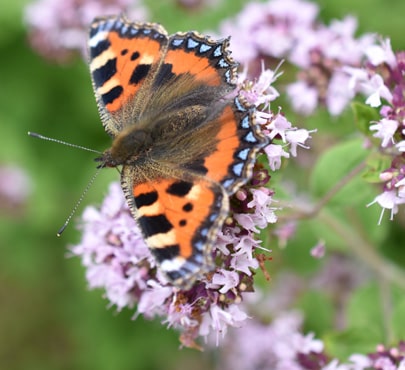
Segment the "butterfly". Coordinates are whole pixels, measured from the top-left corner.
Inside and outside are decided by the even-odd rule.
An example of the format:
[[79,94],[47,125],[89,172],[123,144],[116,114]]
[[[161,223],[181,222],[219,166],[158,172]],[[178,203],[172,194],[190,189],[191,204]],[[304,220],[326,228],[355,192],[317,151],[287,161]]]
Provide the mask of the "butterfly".
[[105,130],[112,137],[112,145],[97,159],[102,167],[121,167],[121,185],[129,207],[160,269],[173,286],[183,289],[189,289],[195,281],[214,268],[212,253],[217,236],[230,210],[230,197],[250,179],[257,154],[269,142],[254,119],[255,110],[240,97],[235,89],[237,80],[237,63],[230,57],[229,38],[217,41],[196,32],[176,33],[170,36],[161,25],[154,23],[133,23],[121,16],[97,18],[92,23],[88,42],[90,71],[99,112]]

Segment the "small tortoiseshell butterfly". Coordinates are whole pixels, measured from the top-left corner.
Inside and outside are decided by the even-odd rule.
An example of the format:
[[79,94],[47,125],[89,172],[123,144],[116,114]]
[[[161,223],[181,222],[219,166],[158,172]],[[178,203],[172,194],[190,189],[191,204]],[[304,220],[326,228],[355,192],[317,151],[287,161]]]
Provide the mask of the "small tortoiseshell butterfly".
[[131,23],[122,17],[96,18],[91,26],[89,42],[90,69],[99,111],[105,130],[113,138],[112,146],[98,159],[101,168],[121,166],[121,184],[130,209],[142,232],[160,268],[175,287],[188,289],[194,281],[213,268],[212,253],[213,245],[229,211],[229,197],[251,178],[256,153],[268,143],[254,120],[254,108],[248,105],[235,91],[237,76],[237,64],[230,56],[228,39],[217,41],[194,32],[168,34],[162,26],[152,23]]

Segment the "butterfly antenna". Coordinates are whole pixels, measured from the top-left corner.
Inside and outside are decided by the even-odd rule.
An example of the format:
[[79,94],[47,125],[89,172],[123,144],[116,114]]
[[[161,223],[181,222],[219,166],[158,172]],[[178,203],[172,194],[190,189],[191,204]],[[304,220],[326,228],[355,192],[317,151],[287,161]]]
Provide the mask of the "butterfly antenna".
[[[79,206],[98,175],[103,167],[100,167],[93,176],[90,180],[79,199],[76,203],[67,219],[62,227],[57,231],[57,235],[59,238],[68,225],[70,221],[76,212]],[[65,145],[71,147],[91,152],[99,154],[102,154],[102,152],[85,147],[60,140],[44,136],[40,134],[32,132],[28,132],[29,136],[38,138],[44,140],[53,142]]]
[[61,228],[57,231],[57,235],[59,238],[70,222],[72,218],[76,212],[79,206],[97,177],[102,169],[103,168],[99,168],[90,180],[80,197],[73,208],[70,214]]
[[57,143],[61,144],[75,148],[80,149],[91,152],[99,154],[102,154],[102,152],[85,147],[78,145],[70,143],[60,140],[44,136],[40,134],[32,132],[28,132],[28,135],[32,137],[35,137],[40,139]]

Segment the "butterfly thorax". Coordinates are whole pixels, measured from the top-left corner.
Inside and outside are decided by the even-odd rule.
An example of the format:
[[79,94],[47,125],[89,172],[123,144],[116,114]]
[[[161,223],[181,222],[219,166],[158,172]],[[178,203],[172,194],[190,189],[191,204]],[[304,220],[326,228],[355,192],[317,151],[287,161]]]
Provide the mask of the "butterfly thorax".
[[[216,102],[209,108],[197,104],[183,109],[166,112],[141,118],[137,117],[136,121],[129,125],[115,136],[111,147],[105,151],[101,157],[95,160],[101,163],[100,167],[116,167],[122,165],[138,166],[144,164],[152,159],[155,161],[164,162],[171,167],[173,163],[177,165],[199,157],[212,151],[215,146],[215,135],[219,128],[215,121],[215,119],[224,107],[224,102]],[[211,122],[206,118],[211,116]]]
[[96,159],[97,162],[101,162],[100,167],[114,167],[127,164],[133,161],[138,157],[144,155],[152,145],[153,141],[151,134],[145,130],[132,128],[132,129],[121,133],[113,139],[112,147],[103,152],[102,156]]

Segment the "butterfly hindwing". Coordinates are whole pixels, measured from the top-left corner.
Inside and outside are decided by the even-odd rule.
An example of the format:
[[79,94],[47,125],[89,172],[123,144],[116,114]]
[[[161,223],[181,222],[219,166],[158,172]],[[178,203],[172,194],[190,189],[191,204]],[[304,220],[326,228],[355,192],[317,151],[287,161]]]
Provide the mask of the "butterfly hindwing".
[[[161,269],[173,284],[179,287],[186,288],[198,277],[203,273],[212,269],[212,246],[216,238],[216,232],[224,220],[229,210],[228,197],[220,185],[205,178],[187,174],[187,180],[171,178],[159,178],[152,181],[141,181],[138,174],[134,174],[135,168],[126,166],[122,173],[122,187],[144,236],[145,240]],[[135,183],[134,179],[140,182]]]
[[210,140],[209,135],[213,134],[212,141],[210,145],[211,150],[205,153],[201,156],[196,156],[193,161],[186,165],[186,169],[197,169],[207,177],[221,184],[229,195],[233,194],[250,179],[257,154],[261,148],[267,145],[268,141],[255,124],[255,110],[242,101],[239,97],[235,97],[232,101],[227,104],[216,118],[211,121],[206,123],[207,141]]

